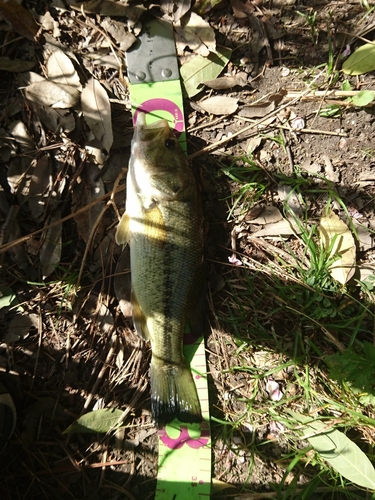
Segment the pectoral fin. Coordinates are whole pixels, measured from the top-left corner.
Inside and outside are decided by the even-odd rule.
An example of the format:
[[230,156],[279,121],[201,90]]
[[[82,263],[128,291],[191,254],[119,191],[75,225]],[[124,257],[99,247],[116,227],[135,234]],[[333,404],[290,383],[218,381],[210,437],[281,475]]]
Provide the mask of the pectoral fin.
[[116,243],[119,245],[125,245],[129,242],[130,238],[129,221],[129,217],[127,213],[125,212],[121,218],[121,219],[117,228],[116,234],[115,237]]
[[164,244],[166,240],[166,231],[164,219],[159,207],[157,204],[155,204],[145,211],[145,218],[144,222],[145,228],[145,233],[147,237],[155,243]]

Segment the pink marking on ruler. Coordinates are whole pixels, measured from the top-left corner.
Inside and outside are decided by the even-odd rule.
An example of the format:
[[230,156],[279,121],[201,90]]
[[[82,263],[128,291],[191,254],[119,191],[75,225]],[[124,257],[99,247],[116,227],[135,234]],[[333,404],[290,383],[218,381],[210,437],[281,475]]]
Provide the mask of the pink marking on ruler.
[[146,101],[141,104],[137,109],[134,114],[133,119],[133,123],[136,124],[138,115],[141,111],[142,112],[147,114],[156,111],[165,111],[171,114],[173,118],[174,124],[174,129],[177,137],[179,137],[184,130],[184,119],[183,114],[180,108],[172,101],[168,99],[160,98],[154,98]]

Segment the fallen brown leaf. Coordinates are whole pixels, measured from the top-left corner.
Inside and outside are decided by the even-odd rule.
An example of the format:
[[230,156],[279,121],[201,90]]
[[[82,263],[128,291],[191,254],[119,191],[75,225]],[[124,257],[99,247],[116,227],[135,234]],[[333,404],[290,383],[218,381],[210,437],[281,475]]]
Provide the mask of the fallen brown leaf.
[[35,37],[38,32],[38,27],[31,13],[13,0],[3,1],[5,0],[0,0],[0,12],[3,16],[6,21],[10,24],[15,31],[25,38],[34,41]]

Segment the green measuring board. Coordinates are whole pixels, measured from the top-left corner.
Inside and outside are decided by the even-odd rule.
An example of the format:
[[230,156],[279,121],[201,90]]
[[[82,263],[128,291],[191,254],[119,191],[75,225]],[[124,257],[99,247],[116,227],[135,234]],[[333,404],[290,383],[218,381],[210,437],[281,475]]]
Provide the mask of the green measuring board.
[[[200,401],[203,419],[200,424],[185,424],[176,420],[159,430],[159,450],[157,483],[155,500],[193,500],[210,498],[211,482],[211,447],[209,417],[209,408],[204,338],[196,338],[186,333],[184,341],[184,353],[187,361],[190,365]],[[126,56],[133,117],[135,123],[139,112],[147,113],[147,124],[165,118],[174,130],[184,151],[187,151],[181,87],[172,24],[159,20],[152,20],[143,25],[143,32]]]

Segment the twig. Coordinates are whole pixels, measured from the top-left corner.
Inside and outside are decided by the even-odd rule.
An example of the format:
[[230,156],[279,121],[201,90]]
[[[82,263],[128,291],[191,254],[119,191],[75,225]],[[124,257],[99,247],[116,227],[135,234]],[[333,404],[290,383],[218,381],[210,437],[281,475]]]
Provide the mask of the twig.
[[101,212],[97,218],[91,230],[88,240],[86,244],[84,253],[81,264],[79,273],[75,287],[78,288],[80,284],[83,272],[88,254],[91,249],[92,242],[95,236],[98,226],[101,222],[102,218],[107,210],[111,205],[111,200],[108,200],[107,204],[104,206]]
[[[328,131],[317,129],[306,129],[305,128],[294,132],[322,135],[326,135],[342,137],[349,137],[348,133],[340,132]],[[282,129],[286,130],[290,130],[290,128],[283,125],[279,125],[276,127]]]
[[105,360],[102,367],[92,388],[86,400],[83,408],[81,414],[85,413],[84,412],[89,406],[92,400],[98,386],[101,381],[115,351],[115,343],[113,343],[109,350]]
[[290,166],[290,175],[292,175],[294,171],[294,163],[292,154],[289,142],[289,140],[287,140],[285,135],[284,128],[280,128],[280,132],[283,138],[284,144]]
[[[312,100],[324,97],[337,98],[356,97],[361,91],[353,91],[331,90],[321,91],[315,90],[317,91],[312,91],[304,92],[302,93],[298,91],[288,91],[284,98],[287,99],[296,99],[299,95],[301,100]],[[375,94],[375,90],[369,90],[368,92]]]
[[37,369],[42,346],[43,336],[43,327],[41,311],[39,309],[38,314],[38,348],[37,350],[35,363],[34,370],[29,391],[30,391],[31,394],[36,378]]

